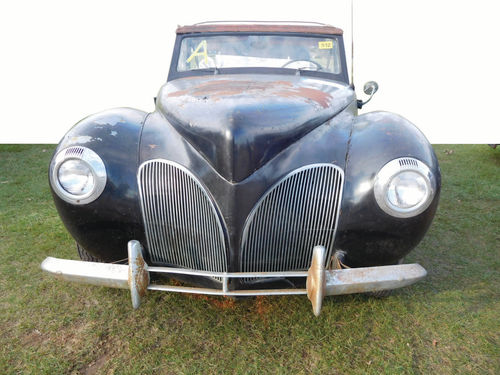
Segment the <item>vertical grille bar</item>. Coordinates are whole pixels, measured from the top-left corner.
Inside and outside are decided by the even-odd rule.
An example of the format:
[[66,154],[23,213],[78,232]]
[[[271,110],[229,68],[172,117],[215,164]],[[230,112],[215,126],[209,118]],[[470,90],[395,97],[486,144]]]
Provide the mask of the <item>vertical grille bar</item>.
[[165,264],[178,267],[217,272],[227,272],[227,257],[223,224],[209,195],[198,179],[187,169],[171,161],[156,159],[144,163],[139,167],[138,178],[141,205],[149,253],[153,263]]
[[328,262],[332,254],[338,219],[343,186],[343,171],[338,167],[332,164],[314,164],[297,169],[286,176],[273,186],[261,199],[254,208],[248,218],[243,233],[240,262],[241,272],[262,271],[281,271],[304,270],[309,267],[314,245],[324,245],[327,251],[326,261]]

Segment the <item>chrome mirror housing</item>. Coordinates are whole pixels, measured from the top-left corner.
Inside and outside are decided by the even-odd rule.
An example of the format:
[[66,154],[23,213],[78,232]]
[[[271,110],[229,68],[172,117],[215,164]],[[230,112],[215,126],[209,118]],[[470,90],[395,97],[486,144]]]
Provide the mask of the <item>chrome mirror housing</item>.
[[367,95],[372,96],[377,92],[379,87],[376,81],[369,81],[367,82],[366,82],[363,88],[364,93]]
[[369,95],[369,98],[365,101],[358,100],[358,108],[362,108],[362,106],[366,104],[372,99],[373,95],[377,92],[379,87],[376,81],[369,81],[364,84],[363,91],[366,95]]

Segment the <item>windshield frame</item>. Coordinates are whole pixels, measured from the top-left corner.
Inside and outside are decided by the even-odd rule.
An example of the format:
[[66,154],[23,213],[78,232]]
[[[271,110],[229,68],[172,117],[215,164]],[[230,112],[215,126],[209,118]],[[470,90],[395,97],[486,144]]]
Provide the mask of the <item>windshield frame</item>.
[[178,61],[183,38],[225,35],[268,35],[291,36],[310,37],[336,39],[339,48],[340,70],[339,74],[311,70],[301,69],[299,73],[300,76],[321,78],[336,81],[340,81],[349,84],[349,80],[347,71],[345,51],[342,35],[306,33],[284,32],[209,32],[205,33],[197,33],[177,34],[172,57],[167,81],[173,80],[186,77],[190,77],[219,74],[272,74],[297,75],[298,69],[294,68],[253,67],[221,68],[214,68],[193,70],[181,71],[177,71]]

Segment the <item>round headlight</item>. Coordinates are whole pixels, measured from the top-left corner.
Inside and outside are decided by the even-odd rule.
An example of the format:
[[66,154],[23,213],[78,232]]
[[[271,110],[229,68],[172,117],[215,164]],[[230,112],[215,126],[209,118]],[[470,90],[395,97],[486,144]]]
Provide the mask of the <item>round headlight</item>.
[[423,176],[413,171],[406,171],[400,173],[393,177],[389,184],[387,192],[387,198],[390,204],[397,207],[406,208],[410,208],[416,206],[425,199],[428,193],[428,188],[425,180]]
[[436,187],[435,179],[429,168],[423,163],[416,159],[410,158],[400,158],[387,163],[379,172],[376,177],[374,189],[376,201],[385,212],[393,216],[406,218],[418,215],[426,209],[431,203],[435,193]]
[[91,169],[84,161],[73,159],[64,162],[59,166],[58,173],[58,180],[61,185],[68,193],[81,196],[89,193],[95,187],[95,183]]
[[51,184],[56,194],[62,199],[70,203],[77,204],[85,204],[97,199],[104,189],[106,182],[106,172],[104,164],[100,157],[93,151],[85,147],[75,146],[60,151],[53,159],[50,168],[50,178]]

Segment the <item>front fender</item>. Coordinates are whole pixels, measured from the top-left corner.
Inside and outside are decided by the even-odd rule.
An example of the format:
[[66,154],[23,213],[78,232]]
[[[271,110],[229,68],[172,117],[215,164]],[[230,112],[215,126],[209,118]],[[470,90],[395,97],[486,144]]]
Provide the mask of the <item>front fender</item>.
[[52,191],[56,207],[65,226],[78,243],[94,256],[106,261],[116,261],[127,257],[127,242],[132,238],[140,239],[144,238],[141,221],[136,174],[138,166],[139,145],[143,125],[147,116],[146,112],[128,108],[118,108],[101,112],[85,118],[76,124],[63,138],[55,151],[55,155],[61,150],[71,146],[83,146],[91,149],[99,155],[105,164],[107,176],[107,180],[105,188],[101,195],[94,201],[83,205],[73,205],[62,200]]
[[[336,247],[345,251],[347,255],[346,263],[356,266],[395,264],[416,246],[424,236],[432,221],[438,204],[441,181],[440,171],[437,159],[432,147],[420,130],[410,122],[397,114],[385,112],[372,112],[358,117],[354,123],[346,161],[344,195],[342,205],[342,211],[336,243]],[[400,157],[413,157],[425,163],[436,177],[437,189],[436,194],[431,204],[423,213],[411,218],[394,218],[383,211],[376,202],[373,189],[376,174],[387,162]]]

